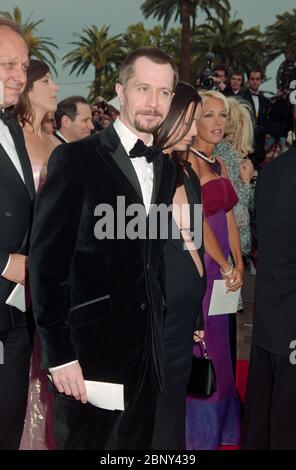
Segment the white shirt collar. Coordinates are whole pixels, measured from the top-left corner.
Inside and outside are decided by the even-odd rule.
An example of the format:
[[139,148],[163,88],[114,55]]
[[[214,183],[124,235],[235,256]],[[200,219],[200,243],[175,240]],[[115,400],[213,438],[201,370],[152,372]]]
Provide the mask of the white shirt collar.
[[66,143],[70,143],[68,141],[62,133],[58,130],[55,131],[56,135],[57,135],[63,139]]
[[[117,118],[114,123],[114,128],[118,135],[120,139],[123,146],[128,155],[130,151],[134,146],[138,138],[120,119],[121,118]],[[149,136],[149,140],[147,144],[147,146],[151,146],[153,143],[153,136],[151,133]]]

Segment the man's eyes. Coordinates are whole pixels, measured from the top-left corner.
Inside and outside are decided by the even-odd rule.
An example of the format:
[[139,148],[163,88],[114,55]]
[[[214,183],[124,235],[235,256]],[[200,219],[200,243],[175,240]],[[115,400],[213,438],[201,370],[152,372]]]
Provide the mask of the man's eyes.
[[[19,64],[16,62],[2,62],[1,65],[8,70],[11,70]],[[22,67],[23,71],[26,72],[27,72],[29,65],[27,64],[23,64]]]

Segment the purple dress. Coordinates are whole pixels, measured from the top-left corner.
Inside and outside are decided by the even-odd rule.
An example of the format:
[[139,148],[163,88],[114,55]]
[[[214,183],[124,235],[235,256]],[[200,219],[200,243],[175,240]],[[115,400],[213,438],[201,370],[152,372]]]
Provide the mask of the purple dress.
[[[204,258],[207,276],[207,287],[203,302],[203,311],[205,323],[205,337],[208,353],[214,363],[217,385],[217,390],[210,398],[199,398],[191,396],[187,397],[187,412],[186,433],[187,449],[191,450],[198,449],[219,449],[220,445],[237,445],[240,441],[240,404],[233,377],[230,348],[228,321],[229,315],[208,316],[209,307],[214,280],[221,279],[219,265],[211,258],[206,253]],[[202,186],[203,205],[206,218],[214,233],[226,259],[229,254],[229,241],[226,214],[238,201],[237,195],[228,179],[221,177],[219,179],[211,180]],[[195,346],[194,351],[196,355],[200,354],[199,346]]]

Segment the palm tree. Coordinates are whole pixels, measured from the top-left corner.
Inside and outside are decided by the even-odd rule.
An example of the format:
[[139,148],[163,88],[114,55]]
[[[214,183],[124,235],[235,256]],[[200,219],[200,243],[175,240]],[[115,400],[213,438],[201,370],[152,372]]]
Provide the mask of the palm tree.
[[171,28],[168,32],[161,26],[157,26],[150,30],[145,28],[142,22],[128,26],[127,32],[123,35],[125,52],[129,53],[139,47],[158,47],[170,55],[174,59],[177,64],[179,64],[181,52],[180,53],[181,31],[179,28]]
[[43,19],[36,21],[31,21],[31,15],[25,22],[23,19],[21,10],[17,7],[15,7],[12,13],[5,11],[1,11],[0,14],[4,17],[14,21],[21,26],[22,32],[27,43],[29,51],[29,56],[34,57],[47,63],[55,72],[57,75],[56,69],[54,65],[56,62],[56,55],[52,52],[51,48],[58,48],[58,46],[52,42],[51,37],[37,36],[36,33],[37,27],[44,21]]
[[292,13],[286,12],[281,15],[277,15],[277,19],[276,22],[266,28],[265,33],[265,38],[266,46],[269,52],[271,60],[275,59],[277,57],[283,53],[285,53],[291,48],[296,48],[296,9],[293,9]]
[[146,19],[151,16],[155,17],[159,20],[163,19],[164,28],[167,28],[169,22],[175,14],[174,20],[180,19],[182,27],[181,42],[181,51],[180,78],[183,80],[190,81],[191,34],[192,30],[195,26],[196,12],[198,8],[204,11],[208,14],[213,8],[218,14],[222,13],[225,9],[229,9],[230,5],[228,0],[146,0],[141,7],[143,13]]
[[70,73],[71,75],[75,70],[77,75],[84,74],[90,65],[93,65],[95,69],[95,77],[93,85],[93,92],[94,96],[99,96],[101,93],[101,78],[103,74],[115,73],[115,71],[123,57],[123,48],[122,36],[120,35],[109,37],[108,38],[109,26],[104,26],[99,29],[94,25],[91,27],[83,29],[83,34],[74,33],[73,35],[79,40],[69,43],[76,46],[73,50],[66,54],[63,58],[65,61],[64,66],[72,66]]
[[269,62],[262,39],[262,35],[259,26],[253,27],[248,29],[244,29],[242,19],[231,19],[228,11],[224,11],[220,16],[214,17],[210,15],[206,24],[200,25],[193,34],[193,65],[197,68],[196,73],[201,70],[205,62],[206,53],[210,51],[214,53],[216,57],[216,65],[223,64],[230,69],[235,70],[247,71],[252,68],[260,66],[264,71],[266,66]]

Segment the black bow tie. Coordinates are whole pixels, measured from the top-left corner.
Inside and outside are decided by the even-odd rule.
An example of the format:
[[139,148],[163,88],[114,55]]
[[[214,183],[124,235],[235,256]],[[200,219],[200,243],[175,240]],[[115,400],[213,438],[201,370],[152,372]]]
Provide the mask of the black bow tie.
[[250,91],[251,95],[254,96],[259,96],[259,92],[254,92]]
[[142,140],[138,139],[136,143],[129,153],[130,158],[143,157],[145,157],[148,163],[152,162],[155,158],[155,157],[159,156],[162,152],[161,148],[157,146],[146,146]]
[[12,119],[11,112],[7,109],[2,110],[4,111],[0,111],[0,120],[2,120],[5,125],[9,125],[8,124]]

